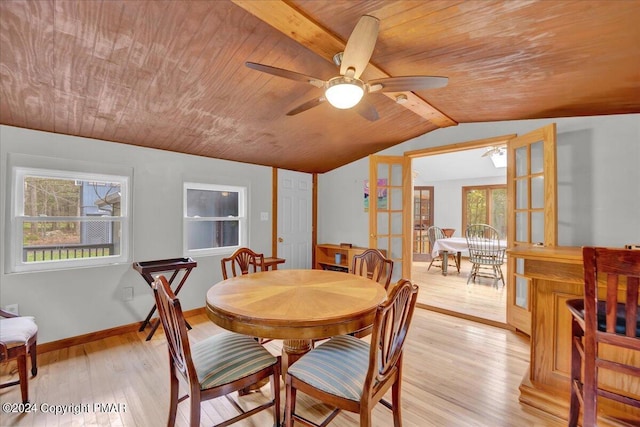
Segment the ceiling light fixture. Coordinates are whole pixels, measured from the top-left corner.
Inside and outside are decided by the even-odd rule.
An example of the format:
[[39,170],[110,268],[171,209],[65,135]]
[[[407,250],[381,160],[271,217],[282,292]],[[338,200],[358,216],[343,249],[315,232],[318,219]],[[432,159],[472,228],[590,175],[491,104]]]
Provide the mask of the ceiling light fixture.
[[353,107],[359,103],[363,96],[365,91],[365,84],[361,80],[344,76],[341,76],[330,79],[327,83],[327,87],[325,91],[325,96],[328,102],[335,107],[341,109],[348,109]]
[[507,161],[506,148],[502,147],[499,148],[499,149],[490,155],[491,161],[492,161],[495,168],[507,167]]

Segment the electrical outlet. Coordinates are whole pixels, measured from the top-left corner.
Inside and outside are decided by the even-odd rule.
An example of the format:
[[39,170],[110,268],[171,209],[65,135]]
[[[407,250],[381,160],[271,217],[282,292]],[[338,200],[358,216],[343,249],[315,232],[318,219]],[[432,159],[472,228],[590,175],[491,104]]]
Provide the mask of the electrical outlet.
[[19,315],[19,308],[18,304],[11,304],[4,306],[4,310],[11,313],[18,315]]
[[122,295],[123,301],[129,301],[133,300],[133,287],[125,287],[124,289],[123,287],[123,291]]

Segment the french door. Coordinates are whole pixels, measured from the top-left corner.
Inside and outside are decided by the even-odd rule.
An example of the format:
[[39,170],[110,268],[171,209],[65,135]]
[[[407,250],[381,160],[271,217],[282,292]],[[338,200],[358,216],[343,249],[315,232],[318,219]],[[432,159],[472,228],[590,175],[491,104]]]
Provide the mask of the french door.
[[411,198],[405,201],[402,193],[411,195],[411,177],[406,175],[410,168],[410,159],[402,156],[370,156],[369,189],[369,220],[370,230],[369,247],[387,251],[386,256],[394,261],[392,284],[401,277],[410,277],[411,262],[403,263],[403,260],[411,260],[411,244],[405,242],[405,236],[411,236],[405,231],[411,221],[404,221],[404,212],[411,212]]
[[[540,245],[549,246],[557,246],[557,178],[556,155],[556,124],[551,124],[526,134],[509,140],[507,147],[507,196],[508,204],[507,233],[508,247]],[[509,256],[507,263],[507,322],[519,330],[530,335],[531,331],[531,314],[530,299],[531,291],[530,280],[524,276],[524,260]]]

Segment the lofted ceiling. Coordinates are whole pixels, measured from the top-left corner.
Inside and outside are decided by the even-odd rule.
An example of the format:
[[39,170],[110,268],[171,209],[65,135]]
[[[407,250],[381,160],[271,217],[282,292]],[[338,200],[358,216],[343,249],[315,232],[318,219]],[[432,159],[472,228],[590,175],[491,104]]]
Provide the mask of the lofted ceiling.
[[[325,172],[431,131],[461,123],[629,113],[640,113],[640,0],[448,1],[314,0],[266,1],[18,0],[0,1],[0,124],[307,172]],[[245,60],[296,71],[325,80],[339,73],[331,58],[343,48],[359,18],[367,13],[381,20],[378,41],[363,77],[364,81],[389,76],[428,75],[449,77],[447,87],[406,93],[407,103],[395,103],[396,93],[371,93],[366,96],[381,118],[370,122],[351,110],[337,110],[326,103],[294,116],[285,115],[291,109],[322,94],[321,88],[248,69]]]

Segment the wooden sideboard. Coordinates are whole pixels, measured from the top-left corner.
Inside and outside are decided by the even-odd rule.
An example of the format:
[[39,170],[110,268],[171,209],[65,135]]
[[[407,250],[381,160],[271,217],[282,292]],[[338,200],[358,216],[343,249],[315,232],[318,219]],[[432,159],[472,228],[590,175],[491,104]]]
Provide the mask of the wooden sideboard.
[[[524,259],[524,276],[531,279],[530,296],[532,321],[530,367],[520,386],[520,402],[564,419],[568,418],[569,402],[569,392],[571,317],[565,303],[569,299],[583,297],[583,283],[584,279],[582,255],[582,249],[578,247],[535,247],[527,248],[519,247],[507,251],[509,256]],[[605,399],[599,399],[599,426],[617,426],[640,425],[640,411]],[[600,377],[601,382],[640,397],[640,380],[628,377],[623,379],[602,371]],[[640,353],[629,351],[618,351],[617,355],[628,359],[640,366]]]

